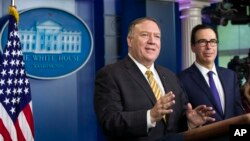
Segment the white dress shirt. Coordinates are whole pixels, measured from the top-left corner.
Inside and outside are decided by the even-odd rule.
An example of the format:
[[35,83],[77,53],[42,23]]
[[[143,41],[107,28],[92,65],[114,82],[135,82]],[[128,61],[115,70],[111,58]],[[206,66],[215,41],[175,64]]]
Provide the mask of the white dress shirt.
[[202,74],[206,81],[209,87],[209,78],[207,74],[209,71],[213,71],[213,78],[217,89],[219,94],[220,99],[223,112],[225,111],[225,98],[223,88],[221,83],[217,72],[216,69],[215,64],[212,69],[213,70],[210,70],[202,66],[196,62],[195,63],[195,64]]
[[[161,95],[165,95],[165,91],[163,85],[157,72],[155,68],[154,69],[154,64],[151,64],[153,65],[149,68],[151,70],[156,81],[159,86],[161,91]],[[148,80],[147,77],[146,72],[148,69],[148,68],[147,68],[142,64],[138,62],[138,61],[133,58],[131,54],[128,54],[128,55],[135,63],[142,73],[146,79],[147,80]],[[151,122],[150,109],[147,112],[147,127],[148,129],[156,126],[156,122],[153,123]]]

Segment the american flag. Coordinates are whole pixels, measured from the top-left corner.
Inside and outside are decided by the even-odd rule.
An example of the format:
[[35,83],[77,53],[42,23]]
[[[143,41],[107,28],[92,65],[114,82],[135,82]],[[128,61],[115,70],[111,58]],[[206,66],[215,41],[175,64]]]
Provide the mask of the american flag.
[[34,141],[34,130],[33,117],[31,95],[30,86],[28,78],[26,77],[26,73],[24,68],[23,53],[22,55],[20,40],[18,34],[18,29],[16,19],[11,14],[10,17],[8,27],[8,39],[0,60],[0,141]]

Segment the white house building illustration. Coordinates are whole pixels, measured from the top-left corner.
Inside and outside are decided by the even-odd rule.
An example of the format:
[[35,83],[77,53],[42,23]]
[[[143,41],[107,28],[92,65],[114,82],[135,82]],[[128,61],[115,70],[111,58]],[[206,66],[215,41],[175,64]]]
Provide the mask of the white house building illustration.
[[72,53],[80,53],[81,51],[81,32],[79,31],[71,31],[67,30],[64,28],[59,24],[51,20],[48,20],[41,23],[36,24],[36,26],[31,28],[32,29],[20,29],[19,32],[19,36],[21,40],[22,46],[22,51],[24,52],[37,53],[35,54],[43,53],[51,54]]

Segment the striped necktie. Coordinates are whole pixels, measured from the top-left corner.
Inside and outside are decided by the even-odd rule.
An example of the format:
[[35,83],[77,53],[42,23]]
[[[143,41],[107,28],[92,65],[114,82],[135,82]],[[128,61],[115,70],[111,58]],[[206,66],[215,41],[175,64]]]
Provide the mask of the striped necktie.
[[160,99],[161,95],[161,92],[159,87],[155,79],[154,78],[152,71],[148,70],[147,69],[146,73],[150,86],[151,87],[154,94],[157,100]]
[[[155,79],[154,78],[152,71],[148,70],[147,69],[146,73],[150,86],[157,100],[159,100],[161,96],[161,93],[160,88]],[[165,114],[163,117],[164,122],[167,123],[167,117]]]

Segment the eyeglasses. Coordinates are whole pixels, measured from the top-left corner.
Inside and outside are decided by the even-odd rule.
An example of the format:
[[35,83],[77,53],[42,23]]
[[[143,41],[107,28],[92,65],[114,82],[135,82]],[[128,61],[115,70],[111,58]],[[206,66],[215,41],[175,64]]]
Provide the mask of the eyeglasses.
[[210,39],[212,40],[208,41],[205,39],[201,39],[195,42],[195,43],[199,45],[197,46],[203,47],[208,45],[208,42],[210,46],[213,47],[218,46],[216,45],[220,42],[219,41],[215,39]]

